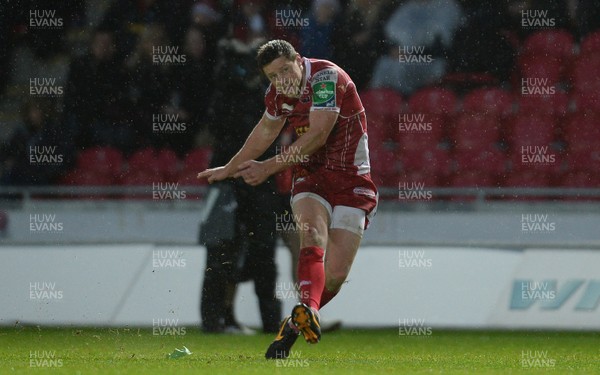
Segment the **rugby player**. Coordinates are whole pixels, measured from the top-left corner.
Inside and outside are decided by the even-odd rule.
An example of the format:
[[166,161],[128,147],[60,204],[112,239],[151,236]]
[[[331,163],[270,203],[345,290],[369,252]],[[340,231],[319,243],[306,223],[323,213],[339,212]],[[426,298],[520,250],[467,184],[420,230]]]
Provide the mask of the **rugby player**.
[[[260,47],[257,54],[257,63],[270,82],[265,95],[265,112],[239,152],[224,166],[208,169],[198,174],[198,178],[207,178],[209,183],[239,177],[252,186],[260,184],[270,176],[292,166],[294,170],[291,203],[294,217],[300,230],[301,247],[298,264],[298,276],[301,300],[283,321],[277,336],[268,348],[265,356],[269,359],[286,358],[300,333],[308,343],[318,343],[321,337],[319,312],[340,290],[349,273],[364,232],[376,210],[378,199],[377,188],[371,180],[366,115],[353,81],[341,68],[330,61],[301,57],[286,40],[271,40]],[[256,161],[276,139],[287,121],[294,128],[297,138],[291,145],[282,149],[276,156],[261,162]],[[243,103],[231,103],[232,111],[243,110]]]

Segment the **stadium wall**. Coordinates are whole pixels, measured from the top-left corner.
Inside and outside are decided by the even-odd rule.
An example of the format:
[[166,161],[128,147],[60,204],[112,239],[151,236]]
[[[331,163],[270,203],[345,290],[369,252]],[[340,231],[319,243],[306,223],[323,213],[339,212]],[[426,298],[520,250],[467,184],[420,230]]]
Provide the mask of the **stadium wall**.
[[[342,320],[346,326],[398,326],[400,334],[431,332],[438,328],[520,328],[600,330],[598,307],[600,300],[600,279],[597,266],[600,262],[600,252],[583,249],[545,249],[537,248],[517,249],[458,247],[365,246],[359,252],[348,281],[337,299],[322,311],[324,321]],[[15,324],[117,326],[148,326],[168,320],[174,324],[191,329],[199,324],[199,296],[206,249],[198,246],[159,246],[148,244],[131,244],[127,245],[4,246],[0,253],[0,295],[4,296],[0,309],[0,325]],[[276,253],[280,274],[276,293],[283,300],[285,312],[295,303],[288,250],[280,247]],[[250,282],[240,286],[236,299],[237,314],[245,324],[259,326],[257,302]],[[410,330],[417,326],[427,330]]]
[[[371,227],[365,234],[363,244],[388,246],[409,245],[518,247],[588,247],[600,249],[600,213],[575,209],[557,210],[547,206],[524,206],[512,209],[488,209],[480,211],[418,212],[404,211],[400,209],[385,209],[385,204],[376,217]],[[203,206],[181,209],[149,209],[144,205],[118,203],[104,208],[74,207],[39,204],[21,209],[8,210],[8,227],[4,235],[0,237],[0,244],[107,243],[144,243],[190,245],[197,245],[198,229],[203,213]]]

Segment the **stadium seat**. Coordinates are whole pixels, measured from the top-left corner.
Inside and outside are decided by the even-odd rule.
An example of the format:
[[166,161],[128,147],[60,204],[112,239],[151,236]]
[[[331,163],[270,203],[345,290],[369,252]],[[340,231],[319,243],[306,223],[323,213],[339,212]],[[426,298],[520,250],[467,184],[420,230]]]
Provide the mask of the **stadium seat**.
[[509,169],[514,172],[529,171],[534,170],[554,174],[562,172],[564,165],[561,153],[556,149],[551,146],[524,146],[526,151],[519,149],[515,149],[511,151],[508,157],[510,167]]
[[523,43],[521,54],[524,55],[530,55],[544,57],[556,57],[567,64],[573,56],[574,50],[574,38],[572,34],[565,30],[561,29],[551,29],[549,30],[541,30],[529,36]]
[[561,175],[561,177],[558,182],[557,186],[565,187],[580,188],[600,188],[600,174],[584,171],[572,171]]
[[[547,87],[552,86],[556,90],[556,85],[562,81],[563,75],[567,70],[560,61],[556,58],[541,56],[525,56],[519,60],[520,77],[523,80],[527,79],[532,80],[539,81],[542,87]],[[521,81],[520,84],[522,94],[524,94],[523,81]]]
[[562,117],[566,115],[569,104],[569,96],[563,91],[558,90],[552,95],[523,95],[519,96],[518,111],[520,114],[538,113],[551,115],[557,117]]
[[128,170],[141,170],[151,172],[158,172],[158,166],[156,162],[155,163],[156,158],[155,154],[156,152],[154,148],[149,147],[144,149],[136,151],[129,157],[127,161],[128,165]]
[[597,90],[581,91],[576,91],[572,92],[571,98],[575,108],[578,111],[590,111],[600,113],[600,83]]
[[423,115],[416,117],[406,117],[406,120],[401,120],[400,122],[397,140],[400,150],[411,150],[415,149],[424,150],[431,149],[439,147],[444,135],[444,121],[438,115]]
[[500,123],[497,117],[493,115],[481,113],[464,113],[457,118],[454,128],[454,133],[452,137],[451,142],[455,149],[461,151],[472,151],[474,152],[494,149],[500,138]]
[[595,174],[600,177],[600,149],[595,149],[582,149],[569,151],[565,153],[564,157],[566,160],[567,169],[570,171],[581,171]]
[[508,91],[498,88],[481,88],[472,91],[465,96],[463,102],[463,111],[466,112],[483,113],[489,115],[493,115],[501,117],[505,117],[511,114],[513,110],[513,100],[512,96]]
[[403,101],[402,96],[395,90],[387,88],[379,88],[377,89],[370,89],[362,92],[360,95],[361,100],[365,109],[367,110],[367,114],[372,113],[376,113],[397,118],[399,113],[402,111]]
[[360,96],[367,116],[369,139],[373,145],[391,141],[395,141],[398,131],[399,115],[403,109],[403,100],[401,95],[392,89],[384,88],[379,89],[371,89],[363,92]]
[[[435,198],[430,191],[430,189],[442,186],[442,178],[439,176],[426,170],[420,170],[418,171],[403,171],[398,175],[398,179],[395,186],[398,190],[403,192],[403,195],[399,194],[398,199],[406,201],[429,200]],[[418,194],[411,196],[411,191],[416,191]]]
[[586,92],[584,93],[594,92],[600,90],[600,75],[596,72],[600,72],[600,53],[597,54],[580,56],[575,63],[573,69],[573,84],[575,92]]
[[196,172],[196,174],[204,170],[209,167],[211,161],[212,155],[212,149],[209,147],[204,147],[195,149],[189,152],[186,156],[183,163],[183,171],[189,171],[191,170]]
[[61,180],[61,183],[68,185],[77,186],[107,186],[112,185],[115,181],[115,177],[107,173],[99,173],[90,169],[76,168],[67,173]]
[[506,157],[503,152],[497,149],[492,149],[488,150],[481,150],[477,151],[465,150],[464,151],[458,150],[453,153],[453,160],[454,168],[457,174],[462,175],[468,174],[468,172],[472,172],[493,175],[500,175],[506,172]]
[[571,152],[585,151],[594,150],[598,148],[600,137],[600,115],[592,112],[578,112],[569,118],[566,122],[563,131],[564,140],[566,141],[568,149]]
[[600,53],[600,30],[591,33],[585,36],[581,42],[580,47],[580,53],[579,51],[580,56],[587,55],[591,55]]
[[401,169],[402,172],[421,172],[434,175],[442,179],[446,178],[452,171],[451,159],[449,157],[448,151],[438,148],[433,149],[423,150],[402,150],[400,155]]
[[[177,178],[177,182],[181,189],[185,191],[186,187],[191,186],[191,187],[208,186],[208,181],[205,179],[200,180],[197,177],[199,170],[191,169],[181,171]],[[199,194],[188,192],[186,190],[186,199],[198,199],[202,198],[205,194]]]
[[[449,187],[495,187],[497,183],[496,178],[494,174],[483,171],[466,171],[458,172],[452,175],[449,182]],[[455,199],[461,197],[455,197]]]
[[554,116],[547,114],[541,114],[534,112],[529,113],[520,111],[520,113],[509,121],[505,127],[508,141],[513,152],[520,152],[522,147],[533,146],[550,146],[555,141],[556,131],[556,121]]
[[123,186],[145,187],[146,188],[144,192],[130,192],[125,194],[124,198],[129,199],[152,199],[152,191],[154,185],[166,182],[158,171],[153,171],[146,169],[138,169],[130,167],[121,177],[120,181]]
[[408,113],[419,114],[433,114],[445,117],[451,117],[455,114],[457,103],[456,95],[450,90],[442,88],[428,87],[418,91],[411,96],[408,102]]
[[94,148],[87,149],[79,153],[77,157],[77,169],[87,170],[116,177],[122,172],[123,156],[119,150],[111,147],[92,147]]
[[[60,179],[60,183],[65,185],[76,186],[109,186],[115,184],[115,176],[114,176],[107,172],[101,172],[86,168],[77,168],[70,171]],[[111,197],[106,194],[81,194],[70,198],[77,199],[92,199],[101,200]]]
[[179,172],[179,160],[176,153],[170,149],[165,148],[160,150],[156,156],[156,162],[158,169],[167,180],[174,180],[177,176]]
[[396,151],[383,146],[381,147],[377,147],[371,154],[371,173],[375,183],[381,186],[392,187],[396,186],[398,181],[399,165],[399,160]]
[[[600,188],[600,174],[583,171],[573,171],[562,174],[554,185],[558,187],[569,188]],[[575,195],[576,196],[565,196],[563,200],[574,201],[583,201],[598,200],[598,198],[588,197],[583,195],[579,196]]]
[[[549,175],[543,171],[535,170],[525,170],[523,171],[513,171],[500,181],[501,186],[509,188],[543,188],[551,186],[551,181]],[[506,199],[521,201],[521,200],[530,201],[538,201],[546,199],[546,197],[540,196],[528,196],[521,194],[517,194],[515,195],[510,195],[503,197]]]

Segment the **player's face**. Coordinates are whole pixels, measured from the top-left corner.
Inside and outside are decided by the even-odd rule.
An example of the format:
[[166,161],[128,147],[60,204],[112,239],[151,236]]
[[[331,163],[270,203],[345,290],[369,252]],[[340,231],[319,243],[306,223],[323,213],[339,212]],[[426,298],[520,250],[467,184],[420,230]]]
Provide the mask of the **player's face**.
[[263,68],[265,74],[277,91],[277,93],[290,97],[299,97],[301,92],[302,76],[303,72],[302,65],[302,60],[298,54],[295,60],[291,61],[283,56],[277,58]]

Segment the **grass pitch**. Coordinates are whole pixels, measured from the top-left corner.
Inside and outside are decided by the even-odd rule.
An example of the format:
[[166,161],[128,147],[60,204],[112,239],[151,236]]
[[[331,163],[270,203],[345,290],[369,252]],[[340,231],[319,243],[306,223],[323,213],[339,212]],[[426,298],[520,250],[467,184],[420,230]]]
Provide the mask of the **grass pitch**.
[[[408,374],[433,373],[456,374],[531,374],[535,373],[572,374],[600,374],[600,332],[532,332],[460,331],[432,330],[430,335],[411,336],[401,335],[398,329],[373,330],[346,330],[325,334],[318,345],[308,345],[299,337],[289,360],[264,360],[264,352],[274,336],[261,334],[252,336],[212,335],[200,333],[197,329],[188,328],[183,335],[154,335],[151,329],[113,329],[21,327],[0,329],[0,374],[24,373],[81,374],[341,374]],[[176,359],[166,359],[167,354],[185,345],[193,354]]]

